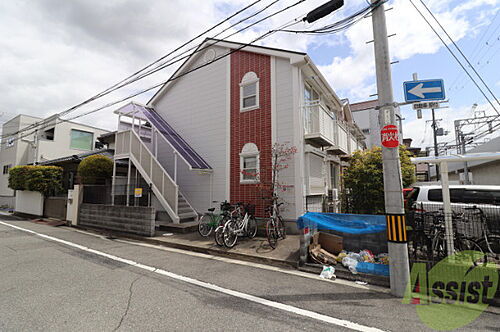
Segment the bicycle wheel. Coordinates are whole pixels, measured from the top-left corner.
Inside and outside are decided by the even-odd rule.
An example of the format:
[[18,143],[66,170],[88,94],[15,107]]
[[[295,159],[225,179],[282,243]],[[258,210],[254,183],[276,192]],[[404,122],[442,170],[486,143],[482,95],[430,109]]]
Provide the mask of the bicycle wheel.
[[271,219],[267,222],[266,227],[266,232],[268,241],[271,248],[275,249],[277,246],[278,238],[278,234],[275,223],[273,219]]
[[456,240],[455,248],[457,249],[456,257],[461,261],[465,262],[469,262],[476,266],[481,265],[487,265],[488,257],[486,253],[484,253],[479,244],[472,240],[460,238]]
[[278,223],[277,227],[279,228],[279,237],[283,239],[286,239],[286,228],[284,224],[284,222],[281,216],[278,216]]
[[483,251],[485,253],[494,260],[500,260],[500,235],[488,235],[488,243],[485,238],[483,238],[479,241],[478,242],[479,245]]
[[217,227],[215,231],[215,240],[216,244],[222,247],[223,245],[224,247],[224,243],[223,236],[224,226],[221,225]]
[[213,223],[211,215],[207,214],[204,214],[201,218],[198,225],[198,231],[200,235],[204,237],[208,237],[211,233],[213,231],[213,227],[211,224]]
[[246,234],[249,238],[253,238],[256,236],[257,232],[257,225],[256,221],[254,217],[250,217],[247,224],[246,230]]
[[237,221],[231,220],[229,221],[228,221],[224,227],[223,236],[224,245],[229,248],[232,248],[236,244],[238,236],[237,234],[237,230],[238,226],[236,222]]
[[441,232],[435,235],[432,241],[432,261],[435,263],[439,262],[447,256],[447,253],[445,239],[444,234]]

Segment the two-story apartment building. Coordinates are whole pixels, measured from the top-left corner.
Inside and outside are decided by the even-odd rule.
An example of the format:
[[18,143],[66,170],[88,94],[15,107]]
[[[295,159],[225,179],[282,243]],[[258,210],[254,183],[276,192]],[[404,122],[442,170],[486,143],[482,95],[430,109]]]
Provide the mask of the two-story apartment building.
[[[17,165],[21,165],[36,164],[61,157],[80,153],[94,149],[99,136],[108,132],[108,131],[90,126],[69,121],[61,121],[55,116],[44,119],[21,114],[3,124],[2,134],[4,138],[2,139],[0,151],[0,164],[3,170],[0,179],[0,205],[7,205],[13,208],[14,202],[14,191],[8,188],[8,170]],[[19,131],[28,128],[30,130]],[[39,124],[43,120],[43,125]]]
[[284,202],[284,216],[291,221],[305,213],[307,197],[318,195],[323,196],[340,188],[339,176],[342,156],[347,156],[353,151],[364,147],[363,135],[353,120],[348,103],[340,99],[306,53],[256,46],[247,46],[242,49],[243,44],[207,39],[200,45],[197,52],[188,59],[173,76],[179,78],[171,80],[162,87],[145,106],[133,102],[115,111],[120,117],[119,131],[116,137],[115,159],[130,159],[131,175],[136,169],[152,187],[153,191],[174,222],[179,222],[216,205],[214,201],[248,202],[256,205],[256,216],[265,216],[264,207],[269,202],[262,199],[261,183],[270,182],[272,165],[271,154],[273,143],[281,143],[296,147],[297,152],[280,173],[280,182],[288,186],[280,195]]

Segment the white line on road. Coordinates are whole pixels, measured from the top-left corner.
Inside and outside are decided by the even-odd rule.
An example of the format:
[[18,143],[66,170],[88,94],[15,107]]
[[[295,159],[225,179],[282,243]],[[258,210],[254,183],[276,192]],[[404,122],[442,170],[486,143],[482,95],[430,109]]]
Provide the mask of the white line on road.
[[[333,280],[321,278],[317,275],[305,272],[268,265],[219,256],[196,252],[175,248],[165,247],[165,246],[139,242],[120,239],[114,239],[111,241],[122,243],[144,247],[191,256],[206,259],[220,261],[226,263],[246,266],[266,270],[292,275],[321,282],[326,282],[360,289],[390,294],[390,289],[372,285],[364,285],[358,284],[352,281],[341,279],[337,279]],[[110,241],[109,239],[102,235],[73,228],[70,230],[102,239],[103,240]]]
[[332,317],[315,312],[269,300],[222,287],[195,279],[143,264],[80,245],[75,243],[50,236],[0,221],[0,224],[41,237],[47,240],[59,243],[104,257],[116,261],[127,264],[131,266],[166,276],[173,279],[178,280],[194,285],[239,298],[270,307],[313,319],[358,331],[384,331],[379,329],[362,325],[349,321]]

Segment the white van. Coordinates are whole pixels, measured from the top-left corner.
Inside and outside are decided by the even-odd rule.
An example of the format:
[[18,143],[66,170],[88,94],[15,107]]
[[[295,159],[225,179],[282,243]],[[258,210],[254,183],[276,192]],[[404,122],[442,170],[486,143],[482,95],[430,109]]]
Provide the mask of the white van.
[[[476,185],[450,185],[450,199],[453,212],[463,212],[464,208],[478,207],[482,210],[488,221],[490,230],[500,232],[500,186]],[[442,195],[442,189],[441,185],[430,185],[426,186],[415,186],[412,191],[408,196],[407,206],[417,209],[422,209],[426,211],[435,211],[441,209],[443,204]]]

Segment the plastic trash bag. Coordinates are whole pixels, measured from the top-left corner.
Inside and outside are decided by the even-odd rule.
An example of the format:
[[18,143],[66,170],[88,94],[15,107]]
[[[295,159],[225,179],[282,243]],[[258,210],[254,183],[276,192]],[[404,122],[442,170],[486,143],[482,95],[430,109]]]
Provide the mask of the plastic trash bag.
[[342,264],[349,269],[351,273],[356,274],[357,274],[357,270],[356,268],[359,261],[349,256],[348,257],[344,257],[342,261]]
[[323,266],[322,272],[321,272],[319,276],[324,279],[331,279],[335,280],[336,279],[335,272],[335,268],[331,266]]

